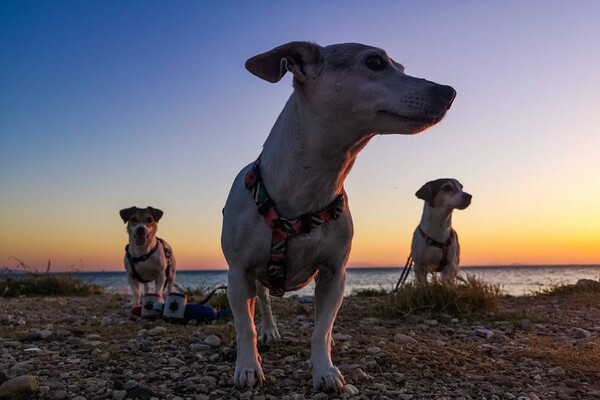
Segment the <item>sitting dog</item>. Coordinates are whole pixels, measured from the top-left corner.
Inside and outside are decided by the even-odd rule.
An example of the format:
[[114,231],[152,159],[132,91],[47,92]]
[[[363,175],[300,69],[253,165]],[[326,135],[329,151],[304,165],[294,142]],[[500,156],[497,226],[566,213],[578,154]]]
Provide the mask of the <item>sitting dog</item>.
[[131,207],[120,211],[121,218],[127,225],[126,229],[129,237],[129,243],[125,248],[125,256],[124,260],[125,268],[128,274],[128,280],[132,290],[132,305],[141,305],[141,298],[140,283],[144,284],[144,294],[148,293],[148,282],[155,281],[155,293],[161,296],[166,286],[168,287],[168,293],[173,291],[175,281],[176,263],[171,246],[166,242],[156,236],[159,221],[163,215],[163,211],[151,207],[143,208]]
[[415,277],[418,285],[423,285],[427,284],[427,274],[440,272],[443,284],[450,285],[457,277],[459,265],[460,249],[458,237],[451,225],[452,214],[454,209],[465,209],[470,205],[472,196],[462,190],[463,186],[456,179],[439,179],[425,183],[416,193],[416,197],[425,201],[421,220],[413,235],[411,250],[411,256],[414,262]]
[[253,75],[272,83],[278,82],[288,70],[293,76],[294,91],[274,125],[257,160],[243,168],[234,181],[225,206],[221,242],[228,265],[228,297],[235,321],[237,352],[234,382],[240,388],[259,386],[265,380],[257,347],[257,333],[253,319],[256,295],[261,313],[260,337],[268,342],[280,337],[271,311],[267,287],[272,295],[281,296],[286,292],[302,288],[315,278],[315,321],[311,344],[311,362],[313,385],[316,390],[340,390],[345,382],[341,372],[332,364],[331,349],[333,324],[343,299],[346,275],[345,266],[351,247],[353,228],[343,184],[359,152],[377,134],[416,134],[437,123],[443,118],[453,101],[456,93],[453,88],[405,75],[403,66],[392,60],[382,49],[355,43],[340,44],[324,47],[308,42],[292,42],[246,60],[246,67]]

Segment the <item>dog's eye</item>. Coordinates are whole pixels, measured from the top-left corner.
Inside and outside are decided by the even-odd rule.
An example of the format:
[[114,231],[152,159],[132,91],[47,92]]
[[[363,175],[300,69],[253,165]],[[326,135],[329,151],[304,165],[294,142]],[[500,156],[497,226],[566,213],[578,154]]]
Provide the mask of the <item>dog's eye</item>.
[[151,223],[155,220],[151,217],[148,217],[146,221],[147,223]]
[[454,190],[453,189],[451,186],[443,186],[441,190],[446,192],[450,192]]
[[131,223],[136,223],[138,222],[138,218],[136,217],[131,217],[130,220]]
[[365,65],[370,69],[374,71],[381,71],[383,70],[387,67],[387,63],[381,56],[377,55],[373,55],[368,57],[365,61]]

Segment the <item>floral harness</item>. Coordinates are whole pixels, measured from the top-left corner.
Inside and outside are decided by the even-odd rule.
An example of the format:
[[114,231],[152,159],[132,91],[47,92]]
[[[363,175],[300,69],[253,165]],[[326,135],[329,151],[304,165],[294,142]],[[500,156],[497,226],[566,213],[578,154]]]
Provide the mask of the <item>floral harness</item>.
[[266,267],[268,281],[266,285],[273,296],[282,297],[285,292],[285,276],[286,254],[288,239],[302,233],[306,234],[316,227],[330,220],[337,220],[346,208],[346,195],[344,191],[336,196],[332,203],[317,212],[307,213],[293,219],[288,219],[281,216],[276,209],[274,201],[269,195],[263,183],[260,171],[261,158],[259,157],[245,176],[245,186],[251,192],[259,213],[263,217],[266,224],[271,228],[272,234],[270,258]]

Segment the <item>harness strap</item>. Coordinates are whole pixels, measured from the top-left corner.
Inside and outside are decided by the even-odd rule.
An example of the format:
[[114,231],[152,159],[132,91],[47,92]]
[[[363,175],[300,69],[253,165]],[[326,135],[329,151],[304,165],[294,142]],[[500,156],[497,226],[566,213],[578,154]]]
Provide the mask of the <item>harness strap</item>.
[[166,259],[167,259],[166,280],[167,284],[169,280],[169,276],[171,265],[171,258],[172,254],[171,249],[164,245],[164,241],[160,238],[157,238],[157,243],[148,253],[138,257],[133,257],[129,252],[129,244],[127,244],[125,248],[126,254],[131,270],[131,274],[134,278],[142,283],[148,283],[154,280],[154,279],[147,280],[142,278],[136,269],[134,264],[146,261],[155,253],[159,246],[159,244],[162,244]]
[[287,244],[289,238],[302,233],[308,233],[316,227],[330,220],[337,220],[346,208],[346,196],[345,191],[337,195],[333,202],[321,210],[311,213],[307,213],[296,218],[290,219],[282,217],[276,209],[274,201],[268,193],[263,183],[260,171],[260,156],[245,176],[245,187],[250,190],[258,211],[272,231],[271,251],[269,261],[266,267],[267,271],[268,285],[271,295],[280,297],[284,295],[286,254]]
[[[423,230],[419,225],[418,229],[421,235],[427,244],[442,249],[442,257],[435,272],[442,272],[448,264],[448,256],[449,250],[453,242],[457,237],[456,233],[452,228],[448,239],[444,242],[439,242],[428,236]],[[459,258],[459,248],[457,245],[457,254]]]

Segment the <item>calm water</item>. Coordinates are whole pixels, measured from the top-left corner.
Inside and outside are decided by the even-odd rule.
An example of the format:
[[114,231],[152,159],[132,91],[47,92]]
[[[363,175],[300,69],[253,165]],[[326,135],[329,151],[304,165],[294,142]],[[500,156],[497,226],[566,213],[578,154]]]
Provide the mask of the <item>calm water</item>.
[[[504,292],[513,295],[520,295],[527,294],[542,287],[558,283],[574,283],[579,279],[593,279],[598,280],[600,276],[600,265],[593,266],[540,266],[482,267],[464,267],[460,270],[462,275],[469,274],[476,275],[491,283],[502,285]],[[355,289],[382,288],[389,290],[394,286],[400,275],[401,268],[353,268],[348,270],[346,294],[351,294]],[[177,271],[177,283],[184,287],[210,287],[227,284],[227,271]],[[130,289],[124,272],[99,272],[97,273],[81,273],[75,274],[86,281],[104,286],[111,292],[127,293]],[[312,295],[314,290],[314,282],[295,294]],[[408,281],[413,279],[412,272]]]

